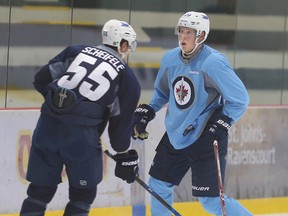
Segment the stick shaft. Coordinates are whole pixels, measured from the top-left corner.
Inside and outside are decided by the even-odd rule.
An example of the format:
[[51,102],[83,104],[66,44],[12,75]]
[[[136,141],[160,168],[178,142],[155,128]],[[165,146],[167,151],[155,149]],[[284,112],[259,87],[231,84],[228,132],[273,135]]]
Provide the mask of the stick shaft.
[[226,206],[224,197],[224,193],[222,181],[221,169],[220,162],[219,153],[218,142],[216,139],[213,143],[214,148],[214,152],[216,164],[217,170],[218,185],[219,187],[219,193],[221,201],[222,213],[223,216],[226,216]]
[[[136,175],[135,177],[135,181],[137,182],[148,192],[155,198],[163,205],[169,210],[176,216],[181,216],[181,214],[179,213],[170,205],[159,195],[150,187]],[[107,150],[105,150],[104,153],[109,157],[113,159],[113,155]]]

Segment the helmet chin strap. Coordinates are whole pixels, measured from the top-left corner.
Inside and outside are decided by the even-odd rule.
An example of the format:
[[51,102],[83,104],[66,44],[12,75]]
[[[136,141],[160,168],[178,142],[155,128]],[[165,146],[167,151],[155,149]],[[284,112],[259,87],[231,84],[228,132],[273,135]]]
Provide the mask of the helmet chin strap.
[[185,52],[182,47],[180,43],[180,40],[179,42],[179,46],[182,51],[183,54],[187,56],[189,56],[193,54],[197,48],[203,41],[203,39],[201,42],[197,42],[199,38],[200,34],[201,33],[199,33],[195,40],[195,45],[193,49],[189,52]]
[[195,43],[195,47],[191,50],[193,51],[187,52],[185,52],[182,47],[179,41],[179,46],[182,51],[183,54],[187,56],[192,55],[195,51],[197,48],[201,43]]

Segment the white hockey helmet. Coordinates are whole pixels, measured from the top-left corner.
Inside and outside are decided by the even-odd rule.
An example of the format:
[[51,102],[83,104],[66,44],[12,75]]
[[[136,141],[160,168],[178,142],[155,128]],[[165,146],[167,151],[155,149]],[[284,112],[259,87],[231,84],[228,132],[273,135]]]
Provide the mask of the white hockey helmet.
[[191,12],[187,12],[179,18],[177,25],[175,29],[175,34],[178,35],[179,33],[179,27],[187,27],[193,29],[194,29],[197,31],[196,36],[199,37],[202,32],[205,32],[205,36],[203,41],[200,42],[203,43],[206,39],[208,36],[210,29],[210,24],[209,17],[204,13],[200,12],[190,11]]
[[120,21],[115,19],[114,19],[107,21],[104,25],[102,31],[102,43],[108,45],[119,48],[118,49],[119,51],[120,47],[120,43],[123,39],[127,41],[128,41],[129,48],[131,51],[135,51],[137,46],[136,35],[135,31],[134,30],[131,25],[124,21]]

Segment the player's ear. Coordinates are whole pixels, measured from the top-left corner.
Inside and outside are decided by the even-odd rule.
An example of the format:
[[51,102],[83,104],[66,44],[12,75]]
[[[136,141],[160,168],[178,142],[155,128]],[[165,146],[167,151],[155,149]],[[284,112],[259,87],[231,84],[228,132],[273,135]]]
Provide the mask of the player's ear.
[[204,40],[205,40],[205,34],[207,34],[203,31],[199,34],[201,35],[197,38],[197,42],[200,43]]

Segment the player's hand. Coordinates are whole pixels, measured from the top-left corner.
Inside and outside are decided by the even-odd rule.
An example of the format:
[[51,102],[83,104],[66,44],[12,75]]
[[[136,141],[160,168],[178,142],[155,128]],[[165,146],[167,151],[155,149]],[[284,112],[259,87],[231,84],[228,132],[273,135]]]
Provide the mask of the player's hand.
[[138,167],[139,160],[138,157],[138,153],[133,149],[130,150],[124,153],[118,153],[114,155],[113,154],[113,158],[116,162],[115,172],[115,176],[119,177],[120,178],[128,183],[131,183],[135,181],[135,176],[138,175],[139,168]]
[[218,139],[226,137],[228,134],[229,129],[231,128],[231,123],[232,119],[225,115],[220,113],[216,113],[216,116],[214,113],[208,122],[206,126],[204,131],[205,135],[209,137],[209,140],[213,141]]
[[138,139],[142,140],[147,139],[149,134],[146,130],[147,124],[155,117],[155,113],[153,109],[153,108],[146,104],[140,104],[137,108],[134,113],[134,125],[132,138],[134,139]]

